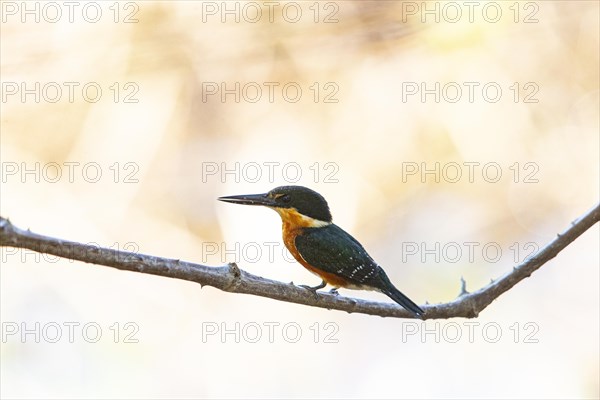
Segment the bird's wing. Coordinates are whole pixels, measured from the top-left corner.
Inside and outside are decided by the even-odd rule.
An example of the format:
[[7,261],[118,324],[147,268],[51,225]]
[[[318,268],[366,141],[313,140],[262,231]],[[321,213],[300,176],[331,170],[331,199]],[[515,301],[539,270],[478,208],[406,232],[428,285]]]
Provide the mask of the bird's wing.
[[363,285],[372,286],[381,279],[380,275],[382,270],[368,254],[357,240],[336,225],[332,224],[326,227],[305,229],[301,235],[296,236],[295,243],[297,250],[307,263],[322,271],[336,275],[356,285]]

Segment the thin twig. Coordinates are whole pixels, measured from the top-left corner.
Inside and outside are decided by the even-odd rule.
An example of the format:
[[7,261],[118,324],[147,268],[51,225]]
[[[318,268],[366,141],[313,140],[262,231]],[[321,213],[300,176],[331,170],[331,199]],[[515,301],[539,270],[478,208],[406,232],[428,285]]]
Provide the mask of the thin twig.
[[[48,237],[15,227],[8,219],[0,217],[0,247],[11,247],[22,248],[88,263],[107,266],[122,270],[144,273],[196,282],[202,285],[209,285],[224,291],[249,294],[294,303],[323,308],[388,317],[413,318],[411,314],[396,304],[375,302],[319,292],[316,297],[312,291],[294,285],[271,280],[256,276],[242,270],[234,263],[219,267],[213,267],[177,260],[111,249]],[[468,293],[465,285],[460,296],[454,300],[447,303],[421,306],[425,312],[424,319],[444,319],[456,317],[474,318],[493,301],[550,260],[600,219],[600,205],[597,205],[536,254],[515,267],[509,272],[477,291]]]

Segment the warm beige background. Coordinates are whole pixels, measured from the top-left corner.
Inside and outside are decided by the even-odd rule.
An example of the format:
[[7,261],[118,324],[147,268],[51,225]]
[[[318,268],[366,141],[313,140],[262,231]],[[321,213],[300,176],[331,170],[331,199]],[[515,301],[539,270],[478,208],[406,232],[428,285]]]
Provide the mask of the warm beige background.
[[[457,295],[461,275],[473,290],[504,273],[529,249],[529,243],[542,246],[598,201],[599,129],[599,6],[593,1],[497,2],[503,13],[498,23],[485,21],[479,1],[470,23],[467,14],[452,24],[453,10],[439,2],[440,22],[432,15],[407,15],[422,2],[320,2],[319,22],[314,23],[315,2],[297,2],[304,10],[299,23],[287,22],[276,7],[272,24],[266,13],[258,23],[202,13],[221,2],[121,2],[116,24],[113,2],[101,3],[102,17],[97,23],[86,23],[77,7],[71,24],[66,13],[57,23],[12,14],[14,2],[3,2],[1,52],[2,104],[2,191],[0,213],[16,224],[49,235],[215,265],[237,260],[243,269],[272,279],[317,284],[317,279],[282,257],[278,216],[270,211],[215,202],[220,195],[260,192],[289,182],[278,167],[271,183],[265,166],[261,180],[202,175],[214,163],[232,168],[272,162],[299,164],[303,184],[317,189],[329,200],[335,221],[358,238],[404,292],[419,303],[448,301]],[[1,309],[3,326],[63,326],[63,338],[57,343],[5,334],[1,348],[1,396],[13,398],[384,397],[599,398],[599,322],[598,229],[597,225],[534,275],[491,305],[475,322],[472,344],[466,320],[418,323],[333,312],[221,292],[193,284],[2,249]],[[432,175],[402,177],[403,168],[424,163],[430,169],[437,161],[442,166],[468,162],[498,163],[503,174],[497,183],[486,182],[477,168],[474,181],[436,182]],[[457,103],[413,96],[402,102],[402,84],[455,82],[465,90]],[[257,103],[205,95],[205,82],[258,83],[266,92]],[[19,83],[63,84],[63,97],[56,103],[8,94]],[[413,243],[431,248],[458,243],[464,253],[458,261],[402,252]],[[304,90],[300,102],[289,103],[278,92],[270,103],[263,82],[296,83]],[[257,344],[233,335],[201,337],[208,327],[238,324],[253,338],[256,324],[264,330]],[[486,102],[476,88],[474,101],[469,103],[464,82],[495,83],[504,91],[498,103]],[[104,333],[98,343],[86,343],[78,329],[71,344],[64,323],[97,323]],[[103,96],[96,104],[83,100],[80,88],[91,81],[102,87]],[[486,262],[480,251],[485,243],[498,243],[503,255],[498,262]],[[289,343],[280,330],[285,323],[297,323],[303,334],[297,343]],[[97,183],[87,182],[80,172],[88,165],[98,165],[103,175]],[[138,343],[123,343],[124,323],[136,323]],[[497,344],[481,333],[483,325],[503,329]],[[337,85],[336,103],[323,103],[327,82]],[[536,103],[524,103],[527,82],[537,85]],[[137,86],[136,103],[124,103],[129,81]],[[326,163],[335,167],[337,183],[325,183]],[[534,166],[536,183],[525,183],[525,163]],[[64,81],[80,83],[71,103]],[[262,249],[263,257],[256,262],[241,249]],[[341,291],[345,294],[388,301],[378,294]],[[324,336],[333,325],[338,343],[325,343]],[[277,242],[274,259],[269,259],[265,242]],[[136,23],[122,23],[137,3]],[[64,174],[55,184],[43,179],[55,177],[56,162]],[[479,243],[470,261],[464,242]],[[68,178],[68,162],[79,163],[71,183]],[[268,323],[278,323],[272,343],[268,341]],[[310,86],[317,82],[322,89],[315,104]],[[337,23],[322,23],[325,15],[336,10]],[[517,81],[521,91],[516,104],[510,87]],[[238,254],[226,254],[221,243],[240,248]],[[118,344],[113,342],[114,323],[120,323]],[[402,332],[412,329],[419,333],[402,341]],[[120,90],[117,103],[110,87],[116,82]],[[208,246],[219,247],[219,254],[207,255]],[[525,343],[531,329],[538,343]],[[315,183],[313,166],[318,162],[320,174]],[[41,172],[21,175],[23,168],[36,169]],[[537,23],[522,22],[531,12]],[[511,167],[519,163],[518,183]],[[131,171],[137,183],[124,182]],[[321,335],[314,343],[315,323]],[[451,344],[457,330],[463,337]],[[466,13],[464,2],[454,2]]]

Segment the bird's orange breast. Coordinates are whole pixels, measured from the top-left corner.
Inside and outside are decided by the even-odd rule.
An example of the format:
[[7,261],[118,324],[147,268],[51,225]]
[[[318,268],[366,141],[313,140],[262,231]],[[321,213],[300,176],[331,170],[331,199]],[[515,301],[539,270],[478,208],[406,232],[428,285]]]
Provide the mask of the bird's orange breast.
[[295,244],[295,240],[298,235],[302,235],[304,228],[313,227],[317,227],[313,221],[308,219],[292,209],[281,209],[276,211],[281,215],[283,223],[283,241],[287,248],[297,261],[308,270],[322,279],[327,283],[337,288],[350,286],[348,281],[334,274],[322,271],[306,262],[298,250]]

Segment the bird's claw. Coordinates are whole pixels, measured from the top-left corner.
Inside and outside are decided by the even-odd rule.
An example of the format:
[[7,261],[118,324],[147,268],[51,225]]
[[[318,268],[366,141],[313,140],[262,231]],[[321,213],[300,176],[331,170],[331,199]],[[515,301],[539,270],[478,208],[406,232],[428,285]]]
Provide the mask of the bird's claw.
[[320,289],[324,288],[326,286],[326,282],[324,280],[322,283],[316,286],[302,285],[297,285],[312,292],[315,296],[315,298],[318,298],[318,295],[317,290]]
[[321,288],[317,286],[302,285],[298,285],[298,286],[311,291],[316,292],[316,291]]
[[329,294],[336,296],[339,296],[339,292],[338,292],[337,288],[332,288],[329,292]]
[[298,286],[303,288],[307,290],[312,292],[316,300],[317,299],[318,299],[317,287],[312,287],[308,285],[298,285]]
[[327,285],[325,281],[322,281],[322,283],[318,285],[314,286],[303,285],[299,285],[299,287],[302,287],[308,290],[315,292],[319,289],[321,289],[325,287]]

